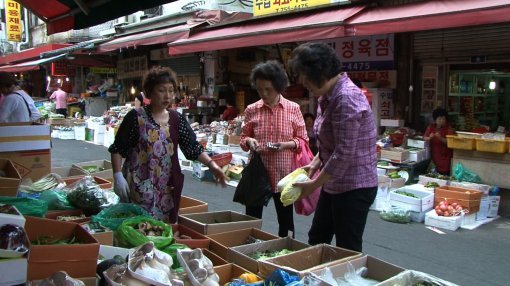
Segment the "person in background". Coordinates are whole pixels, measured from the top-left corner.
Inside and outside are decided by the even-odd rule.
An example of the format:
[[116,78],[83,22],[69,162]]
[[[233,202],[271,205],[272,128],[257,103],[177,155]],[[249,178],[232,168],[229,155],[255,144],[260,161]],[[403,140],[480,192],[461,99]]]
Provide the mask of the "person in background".
[[309,140],[309,143],[310,149],[314,155],[316,155],[318,151],[316,139],[315,135],[313,131],[313,128],[315,120],[315,116],[311,113],[307,113],[303,115],[305,122],[306,129]]
[[[370,107],[366,98],[360,90],[341,69],[341,62],[335,50],[325,43],[306,43],[299,46],[290,54],[289,66],[299,82],[309,90],[312,95],[319,96],[317,117],[314,124],[314,132],[318,141],[319,152],[308,166],[303,167],[309,172],[310,181],[293,184],[302,188],[302,198],[306,197],[318,188],[322,188],[309,233],[309,244],[314,245],[322,243],[330,244],[334,235],[337,246],[361,252],[363,235],[369,209],[376,196],[378,183],[376,165],[377,160],[376,149],[376,124]],[[314,176],[316,172],[320,172],[318,176]]]
[[431,156],[432,160],[436,167],[437,172],[444,175],[450,175],[451,165],[451,160],[453,156],[453,151],[447,147],[447,140],[446,136],[455,134],[455,132],[449,124],[447,120],[448,114],[444,108],[438,107],[433,111],[432,115],[434,122],[428,126],[424,134],[424,140],[430,142]]
[[[219,166],[205,153],[201,145],[197,142],[195,134],[185,118],[177,112],[169,108],[173,100],[177,86],[175,73],[169,68],[156,66],[150,69],[144,80],[143,88],[147,97],[151,99],[151,104],[130,110],[123,120],[116,135],[114,143],[109,147],[114,175],[114,191],[120,197],[122,202],[131,202],[139,204],[156,219],[175,224],[177,218],[184,178],[180,168],[177,152],[179,145],[186,158],[193,160],[197,160],[206,165],[219,183],[224,186],[226,177]],[[121,166],[122,158],[126,158],[122,167]]]
[[65,119],[67,116],[67,93],[60,88],[62,87],[58,87],[51,95],[49,99],[55,101],[56,103],[56,113],[59,114],[63,115]]
[[2,95],[3,99],[0,105],[0,122],[26,122],[35,121],[39,119],[41,115],[32,98],[24,91],[19,88],[15,77],[12,73],[6,72],[0,72],[0,92]]
[[[279,237],[294,236],[293,205],[283,206],[276,188],[278,181],[293,171],[291,166],[295,154],[301,151],[300,140],[308,141],[303,117],[298,104],[283,98],[282,93],[288,84],[288,79],[285,71],[277,61],[268,61],[257,65],[251,70],[250,80],[252,85],[257,91],[261,99],[246,108],[240,143],[241,148],[245,151],[259,152],[262,160],[267,170],[273,191],[273,198],[276,210],[279,227]],[[246,214],[258,218],[262,218],[263,206],[258,207],[246,206]],[[269,148],[267,143],[271,143],[275,148]]]
[[224,120],[229,121],[234,119],[238,116],[239,112],[237,108],[235,106],[235,100],[232,98],[227,98],[226,101],[226,106],[227,106],[222,115],[220,116],[222,120]]
[[144,104],[144,99],[142,94],[137,94],[135,97],[134,102],[134,106],[135,108],[139,108],[143,106]]

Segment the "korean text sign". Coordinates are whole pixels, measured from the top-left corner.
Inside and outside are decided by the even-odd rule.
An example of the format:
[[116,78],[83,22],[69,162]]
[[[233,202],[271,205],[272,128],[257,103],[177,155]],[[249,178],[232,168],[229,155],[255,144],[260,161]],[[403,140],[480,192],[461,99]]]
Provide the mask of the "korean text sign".
[[290,12],[322,5],[329,4],[333,2],[337,2],[339,1],[325,0],[253,0],[253,15],[256,16],[275,14],[286,12]]
[[5,0],[6,26],[7,40],[14,42],[21,42],[22,25],[21,24],[21,8],[20,4],[12,0]]

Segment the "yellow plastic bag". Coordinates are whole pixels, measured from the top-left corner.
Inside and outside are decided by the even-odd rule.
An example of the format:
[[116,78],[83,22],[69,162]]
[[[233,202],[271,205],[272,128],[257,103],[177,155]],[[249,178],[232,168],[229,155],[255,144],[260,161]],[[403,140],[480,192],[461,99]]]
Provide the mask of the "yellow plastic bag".
[[300,197],[301,193],[301,188],[297,187],[293,187],[293,184],[297,182],[304,182],[310,180],[307,173],[304,169],[300,168],[294,171],[286,176],[278,182],[277,187],[279,191],[281,187],[281,193],[280,200],[284,206],[288,206],[294,203]]

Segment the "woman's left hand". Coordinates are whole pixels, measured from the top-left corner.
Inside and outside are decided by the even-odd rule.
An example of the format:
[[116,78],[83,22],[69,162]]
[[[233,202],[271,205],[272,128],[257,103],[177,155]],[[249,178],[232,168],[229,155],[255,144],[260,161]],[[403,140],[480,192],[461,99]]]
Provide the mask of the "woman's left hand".
[[227,176],[223,173],[222,169],[216,164],[212,164],[214,165],[209,168],[210,172],[211,171],[215,178],[216,182],[220,184],[222,187],[226,187],[226,181],[228,181],[228,180]]
[[315,191],[318,187],[317,185],[316,187],[316,181],[314,180],[308,180],[310,181],[301,182],[297,182],[293,184],[293,187],[297,187],[301,188],[301,194],[298,200],[300,200],[307,197]]

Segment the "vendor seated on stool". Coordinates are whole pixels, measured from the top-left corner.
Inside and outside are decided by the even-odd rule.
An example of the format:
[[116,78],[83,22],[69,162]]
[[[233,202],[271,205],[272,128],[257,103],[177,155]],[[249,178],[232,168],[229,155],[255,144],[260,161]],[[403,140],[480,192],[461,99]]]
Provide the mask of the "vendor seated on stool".
[[444,175],[450,175],[451,166],[451,162],[453,155],[453,151],[447,147],[447,140],[446,135],[452,135],[456,132],[452,129],[447,120],[448,114],[446,110],[440,107],[439,107],[434,110],[432,114],[434,122],[429,125],[426,130],[424,136],[424,140],[430,142],[431,156],[432,160],[436,167],[437,172]]

